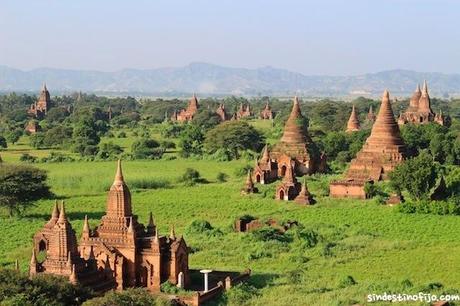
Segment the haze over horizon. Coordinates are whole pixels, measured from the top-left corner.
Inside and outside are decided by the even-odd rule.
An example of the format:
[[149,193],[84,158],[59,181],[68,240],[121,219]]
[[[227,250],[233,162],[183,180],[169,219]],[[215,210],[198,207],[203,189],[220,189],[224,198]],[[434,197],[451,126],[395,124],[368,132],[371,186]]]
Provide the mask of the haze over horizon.
[[288,0],[222,1],[200,0],[153,1],[142,0],[133,2],[101,0],[96,2],[87,0],[67,2],[53,0],[29,1],[4,1],[0,5],[0,65],[27,70],[42,67],[83,70],[116,71],[124,68],[147,69],[184,66],[196,62],[205,62],[228,67],[254,68],[270,66],[310,75],[356,75],[396,69],[403,69],[426,72],[460,73],[458,58],[460,51],[460,23],[457,17],[460,10],[460,2],[452,0],[391,0],[379,2],[360,0],[351,1],[331,0],[318,2]]

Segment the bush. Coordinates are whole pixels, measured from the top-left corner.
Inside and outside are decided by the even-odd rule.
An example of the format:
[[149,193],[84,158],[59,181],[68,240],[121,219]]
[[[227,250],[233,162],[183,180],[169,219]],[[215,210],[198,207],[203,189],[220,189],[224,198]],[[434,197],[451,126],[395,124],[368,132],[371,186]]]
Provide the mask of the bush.
[[121,148],[122,147],[111,142],[108,143],[103,143],[100,147],[99,154],[98,152],[98,157],[105,160],[110,159],[115,159],[119,158],[120,154],[123,153],[123,149]]
[[123,131],[121,131],[118,135],[117,137],[120,138],[126,138],[127,136],[127,134]]
[[75,159],[68,155],[58,152],[51,151],[49,156],[41,158],[41,162],[48,163],[54,163],[67,162],[71,162],[75,161]]
[[88,289],[80,286],[75,286],[69,283],[66,278],[50,275],[38,275],[31,279],[25,275],[16,271],[0,269],[0,305],[66,305],[73,306],[79,305],[93,296],[92,292]]
[[144,138],[141,139],[136,141],[132,144],[132,154],[134,159],[161,159],[165,151],[164,148],[159,148],[160,144],[156,141],[152,139]]
[[135,189],[152,189],[167,188],[170,186],[170,182],[166,180],[145,179],[137,179],[133,180],[129,180],[129,186]]
[[150,292],[143,288],[131,288],[121,291],[111,291],[107,292],[104,296],[95,298],[87,301],[82,306],[123,306],[127,305],[146,306],[162,306],[175,305],[170,301],[161,297],[152,295]]
[[27,153],[23,153],[20,157],[19,160],[22,162],[33,163],[37,162],[37,157],[31,155]]
[[169,149],[175,149],[176,147],[175,143],[171,141],[163,140],[160,143],[160,147],[166,150]]
[[207,181],[202,178],[201,177],[200,173],[196,170],[191,168],[187,168],[185,171],[185,173],[180,177],[178,181],[186,186],[193,186],[197,184],[198,183],[204,183]]
[[349,287],[353,285],[357,284],[353,277],[349,275],[341,279],[338,286],[340,288],[344,288]]
[[228,175],[222,172],[219,172],[216,177],[217,181],[221,183],[226,182],[228,177]]
[[209,222],[205,220],[195,220],[187,227],[185,232],[190,235],[204,235],[202,234],[209,236],[219,236],[223,234],[220,230],[213,228]]
[[246,176],[247,175],[249,170],[252,170],[252,166],[248,165],[247,165],[240,167],[236,168],[234,172],[235,176],[240,177]]
[[266,226],[255,230],[251,232],[252,235],[256,241],[271,241],[275,240],[276,241],[285,242],[288,240],[287,237],[278,230],[274,228]]

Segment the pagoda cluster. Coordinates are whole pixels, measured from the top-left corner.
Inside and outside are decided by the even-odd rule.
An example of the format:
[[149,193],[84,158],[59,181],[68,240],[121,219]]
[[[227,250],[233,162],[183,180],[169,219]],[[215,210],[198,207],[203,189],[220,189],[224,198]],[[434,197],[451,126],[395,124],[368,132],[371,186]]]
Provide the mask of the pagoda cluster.
[[[124,180],[120,161],[118,166],[115,178],[107,197],[106,212],[97,228],[91,229],[86,216],[79,245],[74,231],[66,215],[63,203],[60,208],[56,204],[49,220],[41,230],[35,234],[33,252],[29,268],[30,276],[40,273],[45,273],[65,276],[73,283],[79,283],[92,288],[96,291],[105,291],[111,289],[121,290],[125,288],[137,286],[144,287],[152,291],[159,291],[161,283],[168,281],[182,288],[186,288],[190,283],[190,278],[188,264],[188,248],[183,237],[176,237],[173,227],[169,236],[160,236],[151,213],[147,227],[138,222],[137,216],[132,213],[131,196],[129,189]],[[37,259],[37,252],[46,252],[46,257],[40,263]]]
[[327,167],[326,162],[326,158],[324,154],[320,154],[315,144],[309,136],[305,121],[300,109],[299,99],[295,97],[292,109],[288,119],[286,122],[283,134],[279,142],[270,149],[266,145],[263,151],[261,158],[255,162],[253,171],[249,173],[245,187],[242,191],[248,193],[256,191],[254,186],[254,182],[262,184],[269,184],[281,178],[281,182],[276,189],[276,199],[281,200],[294,200],[299,203],[306,204],[312,204],[312,199],[305,181],[303,185],[297,181],[296,176],[301,176],[325,171]]
[[428,90],[428,86],[425,80],[421,91],[419,85],[418,85],[410,100],[409,105],[407,109],[404,113],[401,113],[398,119],[398,124],[402,125],[410,123],[415,124],[423,124],[431,122],[437,123],[443,126],[447,124],[447,118],[443,115],[441,111],[438,113],[434,113],[431,108],[431,101]]
[[365,142],[362,149],[358,152],[356,158],[352,160],[343,180],[337,180],[330,183],[330,196],[335,197],[367,198],[365,188],[366,183],[371,183],[382,180],[387,178],[388,174],[400,163],[405,159],[405,146],[400,134],[400,131],[392,110],[389,93],[386,89],[382,97],[381,105],[370,135]]

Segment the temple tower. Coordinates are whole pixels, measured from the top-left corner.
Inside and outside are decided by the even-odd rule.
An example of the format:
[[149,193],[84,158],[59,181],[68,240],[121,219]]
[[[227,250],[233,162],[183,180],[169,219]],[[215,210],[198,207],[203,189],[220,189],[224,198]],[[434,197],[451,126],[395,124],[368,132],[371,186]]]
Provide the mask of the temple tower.
[[355,107],[353,104],[351,115],[350,113],[350,117],[347,123],[347,127],[346,132],[350,133],[352,132],[359,131],[360,129],[360,125],[358,117],[356,111]]
[[386,89],[383,95],[380,109],[375,122],[372,128],[371,133],[360,152],[358,152],[356,158],[351,161],[350,166],[345,176],[345,180],[334,181],[330,185],[330,195],[333,197],[347,197],[366,198],[366,194],[364,190],[364,183],[378,181],[387,178],[388,173],[392,171],[396,165],[402,162],[405,156],[405,146],[400,134],[399,128],[395,120],[390,101],[389,93]]
[[321,164],[320,155],[316,146],[312,141],[308,133],[304,118],[301,112],[298,98],[295,96],[291,112],[285,126],[283,134],[279,142],[274,147],[271,155],[278,164],[279,172],[278,170],[278,175],[283,176],[288,165],[291,165],[291,161],[294,161],[294,170],[295,174],[300,175],[310,174],[323,171],[320,166]]

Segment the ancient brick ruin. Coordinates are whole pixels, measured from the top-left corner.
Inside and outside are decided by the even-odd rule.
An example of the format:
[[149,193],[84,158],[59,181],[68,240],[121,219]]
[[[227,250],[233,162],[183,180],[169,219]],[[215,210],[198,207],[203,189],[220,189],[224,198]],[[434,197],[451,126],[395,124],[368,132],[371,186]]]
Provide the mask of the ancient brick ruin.
[[247,176],[247,177],[244,188],[241,190],[241,194],[245,194],[256,193],[258,192],[258,190],[254,185],[252,178],[252,175],[251,170],[249,170]]
[[369,108],[368,115],[367,113],[366,119],[367,121],[372,123],[375,122],[376,118],[376,116],[374,112],[373,113],[373,109],[372,104]]
[[320,154],[318,150],[308,134],[307,127],[304,122],[304,118],[301,113],[299,101],[297,97],[295,97],[292,109],[288,119],[285,125],[284,131],[281,139],[273,148],[270,153],[271,158],[277,163],[278,171],[278,176],[284,176],[288,167],[293,165],[294,169],[294,175],[302,175],[325,171],[325,164],[321,159],[325,160],[325,156]]
[[360,152],[358,152],[356,158],[351,161],[349,168],[345,175],[345,179],[331,182],[330,187],[330,197],[339,197],[366,198],[365,186],[366,182],[373,182],[386,179],[389,172],[393,170],[395,166],[402,162],[405,157],[405,146],[401,137],[398,125],[395,120],[390,101],[389,92],[385,90],[383,95],[380,109],[370,135],[363,146]]
[[179,112],[174,111],[173,115],[171,117],[171,121],[185,122],[190,121],[192,120],[198,111],[199,107],[198,100],[195,94],[194,93],[192,97],[190,100],[186,109],[183,109]]
[[248,118],[253,116],[253,114],[252,112],[249,104],[244,105],[246,104],[241,103],[239,110],[237,111],[235,115],[235,119],[238,120],[244,118]]
[[294,172],[293,165],[289,165],[286,169],[286,171],[281,183],[277,186],[276,191],[276,200],[282,200],[286,201],[293,200],[298,196],[301,190],[301,184],[297,182],[297,180],[293,172]]
[[226,114],[225,106],[224,104],[220,104],[216,111],[217,115],[219,116],[221,121],[226,121],[230,119],[227,113]]
[[[131,195],[129,189],[124,180],[120,161],[118,164],[116,176],[108,194],[106,212],[97,228],[91,229],[85,216],[82,237],[78,246],[75,233],[66,215],[64,205],[59,208],[55,205],[50,219],[40,231],[35,234],[33,252],[29,270],[31,276],[40,273],[46,273],[65,276],[73,283],[80,283],[97,291],[103,291],[111,289],[121,290],[125,288],[138,286],[147,288],[152,291],[159,291],[161,283],[167,281],[185,287],[189,286],[190,280],[188,262],[188,248],[183,237],[176,237],[173,227],[168,237],[160,236],[151,214],[147,227],[138,222],[137,216],[132,213]],[[39,252],[47,252],[44,261],[38,262],[36,255]]]
[[357,131],[361,130],[360,129],[360,125],[358,117],[355,106],[353,104],[351,115],[350,113],[350,117],[347,123],[347,127],[346,132],[349,133]]
[[47,88],[45,83],[44,83],[40,92],[40,94],[38,100],[33,104],[31,104],[28,110],[28,114],[38,119],[43,119],[47,113],[51,105],[51,103],[50,94]]
[[398,121],[398,125],[411,124],[425,124],[430,122],[434,122],[444,126],[448,124],[448,118],[443,115],[441,111],[437,114],[432,111],[431,106],[431,100],[428,91],[427,81],[424,81],[422,90],[420,90],[420,86],[418,85],[410,100],[409,105],[406,111],[399,116]]
[[265,105],[264,109],[260,112],[260,114],[259,118],[263,120],[272,120],[274,117],[274,113],[271,108],[268,102]]

